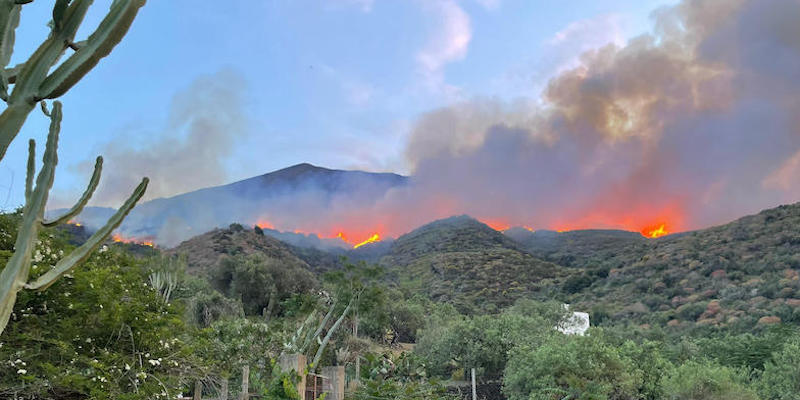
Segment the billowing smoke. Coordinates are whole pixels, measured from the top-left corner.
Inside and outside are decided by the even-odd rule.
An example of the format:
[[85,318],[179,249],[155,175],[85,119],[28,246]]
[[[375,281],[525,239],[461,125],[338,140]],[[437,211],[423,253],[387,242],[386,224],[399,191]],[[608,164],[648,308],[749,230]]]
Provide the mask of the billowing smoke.
[[521,101],[509,104],[490,100],[477,100],[430,112],[417,122],[407,150],[420,198],[440,197],[461,212],[511,225],[520,224],[543,228],[617,227],[638,230],[663,222],[673,231],[706,226],[800,198],[800,23],[800,1],[773,2],[721,0],[689,1],[655,12],[655,33],[634,38],[623,47],[610,45],[583,54],[580,65],[551,79],[540,101]]
[[[206,199],[206,204],[185,202],[172,213],[152,202],[139,208],[126,224],[132,232],[159,232],[173,242],[231,222],[257,223],[287,231],[314,232],[331,238],[340,230],[361,240],[376,231],[383,236],[398,236],[431,220],[466,213],[500,228],[516,225],[555,229],[603,227],[641,231],[662,225],[671,233],[725,222],[761,209],[800,200],[800,23],[800,1],[689,0],[655,12],[653,33],[636,37],[623,46],[611,44],[583,54],[579,65],[552,78],[541,96],[510,102],[478,98],[421,115],[412,130],[406,153],[414,175],[409,181],[392,178],[370,189],[355,189],[373,180],[356,180],[343,186],[330,185],[330,175],[304,181],[303,186],[273,186],[277,191],[242,194],[232,188],[225,197]],[[202,184],[188,179],[221,179],[217,156],[229,153],[231,136],[240,123],[237,91],[221,78],[207,78],[176,99],[173,126],[189,125],[189,139],[138,151],[121,152],[108,148],[109,162],[122,163],[130,173],[116,172],[105,181],[117,184],[110,193],[126,192],[143,173],[161,179],[174,192]],[[283,174],[297,177],[311,170],[304,167]],[[168,193],[156,183],[150,196]],[[172,222],[180,212],[186,225]]]
[[[223,70],[211,75],[199,77],[185,89],[175,95],[170,106],[167,124],[162,132],[124,132],[105,145],[101,152],[105,159],[102,181],[92,203],[116,207],[123,201],[145,175],[151,179],[144,199],[150,199],[177,194],[227,182],[228,177],[223,162],[232,152],[236,143],[245,133],[246,120],[243,107],[245,88],[244,80],[239,74],[231,70]],[[87,163],[80,166],[81,170],[90,170],[93,164]]]

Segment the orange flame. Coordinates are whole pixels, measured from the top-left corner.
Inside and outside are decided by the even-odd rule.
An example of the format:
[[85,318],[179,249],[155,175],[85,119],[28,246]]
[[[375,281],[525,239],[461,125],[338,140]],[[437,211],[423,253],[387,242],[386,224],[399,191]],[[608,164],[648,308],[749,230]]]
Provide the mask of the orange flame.
[[644,228],[641,232],[643,236],[650,238],[657,238],[669,234],[669,232],[666,228],[666,224],[663,223],[656,226],[652,226]]
[[360,247],[366,244],[378,241],[380,241],[380,235],[376,233],[369,238],[364,241],[354,245],[353,248],[355,249]]
[[255,225],[262,229],[275,229],[274,225],[268,221],[266,220],[260,219]]
[[152,239],[147,238],[143,239],[135,238],[125,237],[118,233],[114,233],[111,238],[114,242],[119,243],[130,243],[148,246],[151,247],[156,247]]

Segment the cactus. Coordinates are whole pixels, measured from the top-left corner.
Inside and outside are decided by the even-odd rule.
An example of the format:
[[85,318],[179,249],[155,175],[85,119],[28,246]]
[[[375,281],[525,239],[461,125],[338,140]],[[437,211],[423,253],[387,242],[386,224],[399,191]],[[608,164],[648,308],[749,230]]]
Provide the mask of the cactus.
[[35,142],[30,140],[26,185],[26,203],[23,209],[23,218],[15,244],[15,250],[5,267],[0,273],[0,334],[4,329],[10,317],[18,292],[23,289],[43,290],[50,286],[60,277],[85,260],[120,224],[144,193],[149,179],[144,179],[128,199],[103,227],[98,230],[82,245],[56,263],[54,267],[33,281],[28,282],[32,256],[36,245],[39,229],[70,218],[80,212],[91,197],[99,179],[103,159],[99,157],[95,171],[86,191],[78,202],[63,216],[51,221],[44,221],[44,213],[50,188],[52,187],[57,159],[57,148],[62,114],[60,102],[56,101],[50,114],[51,122],[43,159],[43,166],[36,179],[35,186],[33,186]]
[[[22,3],[30,2],[25,0],[0,0],[0,98],[7,103],[7,107],[0,115],[0,161],[3,158],[10,144],[17,135],[29,114],[40,100],[58,98],[73,86],[119,43],[128,30],[139,10],[146,0],[114,0],[107,15],[86,41],[75,43],[74,38],[93,0],[55,0],[50,35],[25,62],[12,68],[6,68],[10,60],[14,45],[15,29],[18,24]],[[73,49],[74,53],[59,65],[55,65],[68,49]],[[8,92],[10,83],[14,85],[12,92]],[[47,73],[54,67],[54,72]]]
[[[32,281],[29,274],[39,230],[65,222],[79,214],[89,201],[99,183],[103,162],[102,157],[97,158],[93,174],[85,191],[76,204],[62,216],[50,221],[43,220],[57,162],[57,148],[62,116],[62,104],[55,100],[50,111],[44,100],[57,98],[67,92],[119,43],[128,30],[145,0],[114,0],[106,16],[87,40],[75,44],[74,38],[93,0],[54,0],[50,34],[25,62],[13,67],[7,67],[14,49],[15,31],[19,23],[21,7],[33,0],[0,0],[0,99],[6,102],[7,106],[0,115],[0,161],[4,158],[6,151],[19,132],[31,111],[40,103],[42,112],[51,120],[43,158],[43,165],[34,183],[35,168],[35,142],[30,139],[25,186],[25,201],[23,217],[15,244],[14,253],[0,273],[0,335],[4,331],[12,312],[18,293],[23,289],[44,290],[59,278],[87,259],[121,223],[145,192],[149,180],[145,177],[128,199],[111,218],[82,245],[56,263],[53,268]],[[64,62],[57,64],[68,49],[75,51]]]

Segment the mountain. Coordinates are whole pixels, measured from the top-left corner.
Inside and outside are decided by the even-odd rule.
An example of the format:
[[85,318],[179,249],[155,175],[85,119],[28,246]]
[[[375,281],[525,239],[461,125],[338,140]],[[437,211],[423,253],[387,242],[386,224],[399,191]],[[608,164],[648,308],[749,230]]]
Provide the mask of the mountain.
[[[269,216],[306,216],[314,210],[323,216],[332,204],[371,204],[389,190],[407,184],[407,177],[391,173],[377,173],[328,169],[305,163],[225,185],[203,189],[167,198],[156,199],[139,204],[126,219],[120,229],[124,236],[150,239],[163,246],[173,246],[190,237],[236,222],[254,224]],[[89,207],[75,220],[91,228],[100,227],[114,210],[109,208]],[[320,247],[344,245],[340,240],[321,239],[315,236],[297,235],[280,239],[299,245],[316,245]]]
[[464,313],[493,312],[512,304],[519,298],[536,296],[545,297],[549,287],[558,287],[559,278],[564,278],[563,269],[555,264],[538,259],[520,249],[519,245],[499,232],[468,216],[458,216],[432,222],[398,238],[391,247],[389,253],[379,262],[386,267],[392,279],[404,290],[412,294],[425,294],[434,300],[451,303]]

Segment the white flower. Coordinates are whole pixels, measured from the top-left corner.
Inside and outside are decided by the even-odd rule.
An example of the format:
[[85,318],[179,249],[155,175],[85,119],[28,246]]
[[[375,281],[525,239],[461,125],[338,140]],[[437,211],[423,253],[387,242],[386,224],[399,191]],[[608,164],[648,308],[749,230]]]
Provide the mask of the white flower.
[[148,362],[153,366],[161,365],[160,364],[160,360],[152,359],[148,360]]
[[17,374],[19,374],[23,375],[27,373],[27,370],[23,369],[18,369],[17,372]]
[[131,367],[130,368],[129,364],[126,363],[125,366],[125,370],[128,371],[129,371]]

